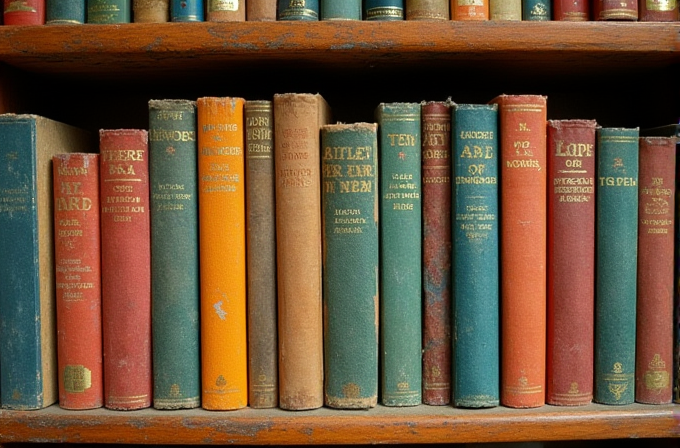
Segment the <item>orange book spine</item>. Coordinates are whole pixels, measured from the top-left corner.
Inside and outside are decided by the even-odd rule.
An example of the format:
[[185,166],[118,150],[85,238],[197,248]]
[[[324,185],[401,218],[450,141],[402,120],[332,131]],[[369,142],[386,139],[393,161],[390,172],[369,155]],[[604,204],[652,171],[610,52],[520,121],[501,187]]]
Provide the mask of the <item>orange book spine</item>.
[[450,4],[452,20],[461,21],[482,21],[489,20],[489,0],[451,0]]
[[200,264],[202,401],[203,408],[213,410],[231,410],[247,406],[246,298],[246,265],[244,151],[243,113],[245,101],[240,98],[200,98],[197,102],[198,121],[199,229]]

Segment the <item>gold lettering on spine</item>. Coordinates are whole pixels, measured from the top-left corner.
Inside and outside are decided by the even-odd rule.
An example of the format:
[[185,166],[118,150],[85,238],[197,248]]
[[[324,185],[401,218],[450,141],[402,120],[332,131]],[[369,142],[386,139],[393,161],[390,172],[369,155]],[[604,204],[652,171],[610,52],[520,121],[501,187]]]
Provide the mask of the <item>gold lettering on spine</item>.
[[92,384],[91,371],[82,365],[67,365],[64,367],[63,378],[63,383],[65,391],[69,393],[82,393],[91,388]]

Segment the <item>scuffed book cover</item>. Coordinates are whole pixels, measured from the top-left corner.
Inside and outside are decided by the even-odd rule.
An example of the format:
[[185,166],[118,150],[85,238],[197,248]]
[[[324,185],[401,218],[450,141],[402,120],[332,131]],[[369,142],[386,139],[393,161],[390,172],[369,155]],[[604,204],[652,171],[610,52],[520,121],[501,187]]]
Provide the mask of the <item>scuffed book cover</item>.
[[674,258],[676,137],[644,137],[639,140],[638,264],[637,271],[636,362],[636,384],[635,401],[648,404],[666,404],[672,401]]
[[4,0],[3,25],[41,25],[45,24],[45,0]]
[[433,21],[448,20],[450,19],[449,0],[405,0],[405,16],[406,20],[416,20]]
[[638,0],[593,0],[593,19],[597,21],[605,21],[609,20],[620,21],[638,21]]
[[423,262],[423,292],[424,296],[423,313],[423,403],[431,405],[447,405],[451,398],[451,250],[452,246],[451,227],[451,101],[423,103],[421,107],[422,152]]
[[590,0],[554,0],[553,5],[553,19],[557,21],[588,21],[590,17],[590,8],[591,10]]
[[333,0],[320,0],[320,8],[321,20],[362,20],[362,4],[361,0],[347,0],[343,1]]
[[151,246],[153,361],[153,406],[158,409],[194,408],[200,405],[200,360],[198,220],[196,105],[192,100],[152,100],[148,102],[149,116],[149,168],[151,211]]
[[319,0],[280,0],[278,6],[278,20],[285,21],[319,21]]
[[149,180],[148,136],[147,130],[134,129],[100,130],[100,166],[101,228],[102,306],[104,369],[104,405],[108,408],[118,410],[130,410],[152,406],[151,299]]
[[323,235],[323,303],[324,325],[324,393],[326,406],[343,409],[362,409],[374,407],[377,403],[378,389],[378,320],[379,316],[378,283],[378,244],[377,125],[373,123],[325,125],[321,128]]
[[133,0],[133,21],[136,23],[161,23],[168,22],[170,18],[169,4],[169,0]]
[[404,0],[365,0],[364,5],[364,19],[371,21],[383,21],[404,20]]
[[35,115],[0,114],[0,226],[4,235],[0,240],[0,366],[0,404],[2,408],[19,410],[38,409],[51,405],[58,399],[54,240],[53,189],[52,157],[58,153],[89,152],[96,148],[96,142],[85,131]]
[[277,17],[277,0],[248,0],[246,3],[246,20],[251,21],[275,21]]
[[46,5],[45,20],[46,24],[85,24],[85,6],[86,0],[46,0]]
[[648,21],[667,22],[678,21],[678,5],[677,0],[638,0],[639,4],[639,21]]
[[522,20],[529,21],[550,21],[552,16],[551,7],[551,0],[522,0]]
[[57,346],[59,397],[59,405],[65,409],[91,409],[103,406],[103,369],[101,303],[101,262],[99,179],[99,154],[75,153],[64,153],[53,156],[54,200],[56,303],[57,313]]
[[595,388],[594,401],[604,404],[632,404],[634,400],[637,275],[638,207],[638,138],[639,132],[637,128],[602,128],[597,130],[597,151],[598,175],[596,191],[596,272],[595,348],[594,370]]
[[501,285],[501,352],[501,404],[510,407],[537,407],[545,404],[546,330],[546,298],[547,196],[546,111],[547,97],[536,95],[501,95],[493,100],[499,107],[499,122],[501,165],[500,174],[501,183],[500,191],[501,223],[500,237]]
[[522,0],[489,0],[489,10],[490,20],[505,21],[522,21]]
[[490,16],[489,4],[489,0],[451,0],[451,15],[453,20],[474,21],[482,21],[489,20]]
[[204,97],[197,100],[198,125],[199,233],[201,328],[202,408],[212,410],[232,410],[246,407],[248,398],[247,381],[246,249],[244,125],[243,112],[245,99],[230,97]]
[[130,0],[87,0],[87,9],[86,22],[92,24],[118,24],[131,22],[131,9]]
[[597,123],[593,120],[549,120],[548,125],[548,278],[547,403],[555,405],[576,406],[591,403],[593,394],[593,373],[595,250],[595,138]]
[[330,121],[330,110],[323,97],[317,94],[275,94],[274,99],[274,139],[276,208],[279,356],[279,406],[283,409],[294,410],[313,409],[323,406],[323,331],[322,308],[322,248],[320,128]]
[[274,155],[274,119],[272,101],[245,101],[246,153],[246,179],[247,259],[247,272],[249,387],[249,406],[255,408],[270,408],[278,406],[278,350],[277,321],[276,256],[276,221]]
[[381,273],[380,282],[381,294],[380,311],[381,333],[381,372],[382,404],[388,406],[414,406],[422,403],[422,254],[421,145],[421,115],[419,103],[383,103],[378,106],[376,113],[379,130],[381,172],[380,177],[380,247]]
[[455,220],[453,224],[454,245],[453,258],[453,322],[454,384],[453,397],[455,406],[472,408],[491,407],[499,405],[500,355],[499,327],[500,321],[499,310],[500,304],[499,269],[498,156],[498,109],[496,104],[458,104],[453,106],[453,203]]
[[171,22],[200,22],[204,21],[204,0],[171,0]]
[[206,11],[206,20],[214,22],[242,22],[246,20],[246,0],[207,0]]

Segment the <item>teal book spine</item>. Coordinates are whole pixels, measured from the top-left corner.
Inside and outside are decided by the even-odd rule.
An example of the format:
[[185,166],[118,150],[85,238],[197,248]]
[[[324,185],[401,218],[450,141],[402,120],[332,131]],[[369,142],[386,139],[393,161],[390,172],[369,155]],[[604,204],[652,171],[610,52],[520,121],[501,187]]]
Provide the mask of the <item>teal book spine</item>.
[[172,0],[171,7],[171,22],[200,22],[204,21],[204,11],[203,0]]
[[92,24],[118,24],[131,22],[131,4],[130,0],[87,0],[87,15],[86,22]]
[[85,0],[46,0],[46,24],[84,24],[86,19],[85,10]]
[[278,20],[285,21],[319,21],[319,0],[279,0],[278,5]]
[[404,0],[365,0],[365,20],[376,21],[385,21],[404,20]]
[[499,405],[500,358],[499,333],[499,226],[498,203],[498,113],[496,104],[484,105],[461,104],[454,106],[453,121],[453,220],[454,249],[453,254],[453,283],[454,301],[453,312],[454,390],[454,406],[472,408],[491,407]]
[[361,0],[346,0],[342,1],[334,0],[321,0],[320,5],[321,20],[362,20],[362,4]]
[[194,408],[200,405],[201,381],[200,359],[198,223],[197,180],[196,106],[192,100],[151,100],[149,104],[149,162],[151,218],[152,327],[153,355],[153,406],[158,409]]
[[378,384],[378,244],[377,137],[377,125],[372,123],[326,125],[321,128],[322,162],[323,240],[323,292],[325,381],[324,390],[325,405],[333,408],[352,409],[371,408],[377,404]]
[[596,231],[596,293],[595,326],[595,401],[604,404],[630,404],[634,402],[637,277],[638,188],[638,129],[600,128],[597,133],[598,173],[596,195],[597,216]]
[[522,0],[522,20],[531,21],[550,21],[552,16],[551,9],[551,0]]
[[414,103],[390,103],[380,105],[376,113],[379,126],[380,164],[380,276],[381,299],[380,305],[382,374],[381,378],[382,404],[389,406],[414,406],[422,403],[422,245],[421,154],[421,105]]

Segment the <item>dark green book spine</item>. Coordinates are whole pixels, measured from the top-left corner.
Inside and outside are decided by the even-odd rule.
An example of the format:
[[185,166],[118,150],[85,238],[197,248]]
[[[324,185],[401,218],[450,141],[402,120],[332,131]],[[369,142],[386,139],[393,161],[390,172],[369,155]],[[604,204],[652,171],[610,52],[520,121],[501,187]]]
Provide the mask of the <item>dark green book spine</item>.
[[412,103],[380,104],[377,110],[377,120],[380,127],[380,206],[381,228],[380,244],[381,274],[380,280],[381,290],[380,318],[381,326],[382,404],[389,406],[411,406],[420,404],[422,400],[422,364],[421,357],[422,333],[422,246],[421,157],[421,129],[420,104]]
[[597,211],[596,270],[595,362],[595,401],[605,404],[630,404],[634,402],[635,348],[636,326],[636,305],[638,206],[638,129],[602,128],[597,133],[598,174],[596,196]]
[[522,0],[522,20],[531,21],[551,21],[551,0]]
[[404,0],[365,0],[364,9],[365,7],[365,20],[374,21],[385,21],[404,20]]
[[196,117],[196,110],[194,101],[178,100],[151,100],[149,104],[149,131],[151,210],[151,234],[152,311],[154,407],[158,409],[194,408],[200,405],[199,290]]
[[279,0],[278,5],[278,20],[285,21],[319,21],[319,0]]
[[498,113],[496,104],[486,105],[455,105],[453,116],[453,202],[454,212],[453,231],[454,241],[453,260],[454,310],[453,314],[454,342],[454,402],[456,406],[473,408],[498,406],[499,402],[499,240],[498,199]]
[[85,0],[46,0],[46,24],[85,24]]
[[328,125],[321,127],[323,197],[323,284],[325,384],[324,388],[325,404],[333,408],[367,408],[376,406],[378,389],[378,254],[377,127],[374,123]]
[[320,8],[321,16],[321,20],[362,20],[362,4],[361,0],[347,0],[343,1],[333,0],[321,0]]
[[87,0],[87,15],[86,22],[92,24],[110,24],[131,23],[131,9],[130,0]]

